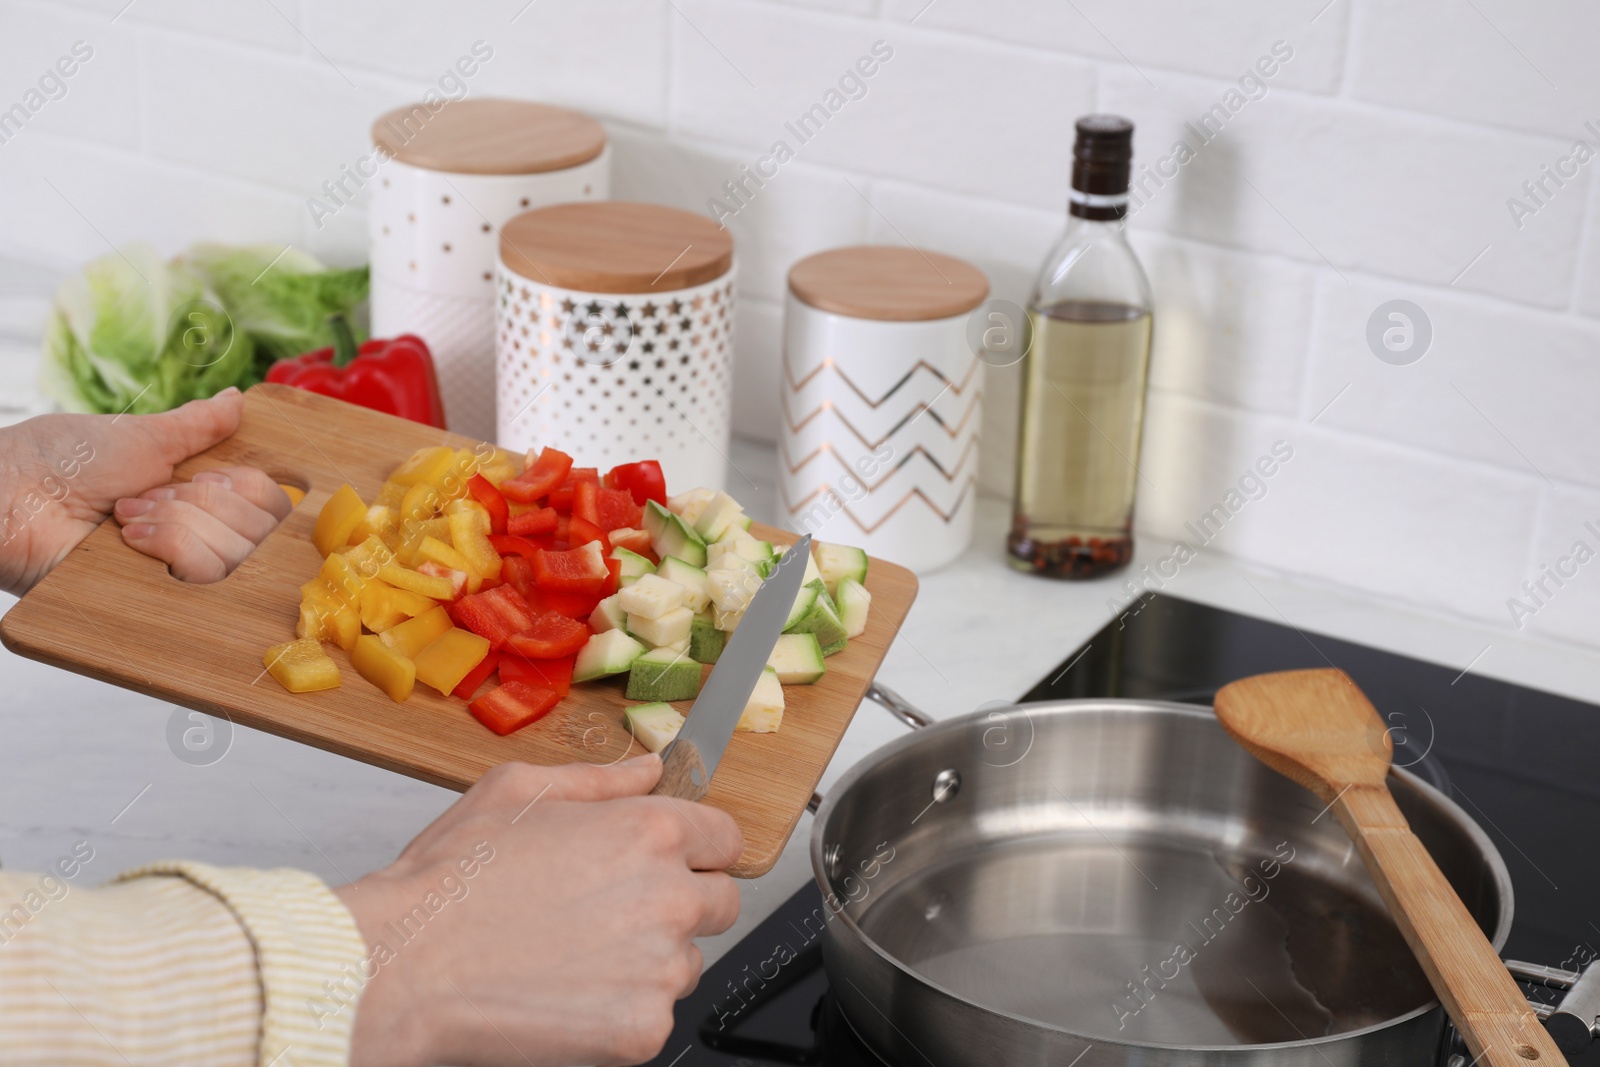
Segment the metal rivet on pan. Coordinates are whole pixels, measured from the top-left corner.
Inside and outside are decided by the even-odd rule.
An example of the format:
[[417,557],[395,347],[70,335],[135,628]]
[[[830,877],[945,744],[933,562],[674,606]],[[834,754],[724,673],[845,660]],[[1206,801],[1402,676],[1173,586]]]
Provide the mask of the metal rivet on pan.
[[825,852],[824,863],[827,874],[830,879],[834,879],[839,876],[841,851],[839,843],[829,845]]
[[954,797],[959,791],[961,784],[961,776],[955,769],[944,769],[934,777],[932,792],[933,802],[942,803]]

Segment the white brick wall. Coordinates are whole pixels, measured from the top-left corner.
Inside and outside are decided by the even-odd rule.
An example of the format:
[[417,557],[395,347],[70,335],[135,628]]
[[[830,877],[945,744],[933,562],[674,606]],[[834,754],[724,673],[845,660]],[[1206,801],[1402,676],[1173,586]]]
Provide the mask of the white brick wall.
[[[365,149],[367,126],[381,109],[419,95],[478,39],[495,48],[470,90],[558,101],[600,116],[613,132],[616,194],[699,210],[739,173],[879,39],[895,54],[729,225],[739,246],[742,296],[736,428],[748,436],[770,436],[786,267],[814,249],[868,240],[931,247],[970,259],[989,273],[996,295],[1021,302],[1061,225],[1073,118],[1091,109],[1118,110],[1138,121],[1138,163],[1154,163],[1280,39],[1295,53],[1131,222],[1157,294],[1157,336],[1140,526],[1176,538],[1279,439],[1296,451],[1207,549],[1388,598],[1517,628],[1506,603],[1519,589],[1600,527],[1600,235],[1591,163],[1550,184],[1519,227],[1506,203],[1586,137],[1600,149],[1600,76],[1591,56],[1600,10],[1576,0],[1332,0],[671,0],[487,0],[473,5],[345,0],[8,0],[0,3],[0,111],[13,105],[79,39],[95,56],[0,151],[0,260],[69,265],[141,237],[170,252],[197,238],[294,242],[339,263],[363,258],[364,220],[359,202],[317,229],[304,207],[323,180]],[[1522,630],[1600,648],[1600,558],[1522,618]],[[1380,363],[1365,341],[1369,316],[1392,298],[1423,307],[1434,332],[1428,355],[1408,367]],[[993,371],[986,394],[983,480],[991,493],[1009,493],[1017,376]]]

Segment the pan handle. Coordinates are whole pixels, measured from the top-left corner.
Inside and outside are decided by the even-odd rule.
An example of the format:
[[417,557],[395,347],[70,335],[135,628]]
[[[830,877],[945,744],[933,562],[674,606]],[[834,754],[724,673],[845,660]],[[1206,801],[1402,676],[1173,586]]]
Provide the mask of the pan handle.
[[1600,968],[1592,961],[1581,972],[1506,959],[1505,964],[1514,977],[1527,983],[1561,991],[1566,993],[1556,1005],[1533,1003],[1535,1010],[1563,1054],[1573,1055],[1587,1048],[1600,1028]]
[[869,687],[865,694],[865,698],[878,704],[912,729],[919,729],[933,725],[937,720],[932,716],[920,710],[892,689],[875,681]]
[[[920,710],[895,691],[875,680],[869,686],[864,697],[879,705],[904,724],[913,729],[920,729],[933,725],[937,720],[932,716]],[[806,809],[814,815],[823,801],[822,794],[813,792]]]

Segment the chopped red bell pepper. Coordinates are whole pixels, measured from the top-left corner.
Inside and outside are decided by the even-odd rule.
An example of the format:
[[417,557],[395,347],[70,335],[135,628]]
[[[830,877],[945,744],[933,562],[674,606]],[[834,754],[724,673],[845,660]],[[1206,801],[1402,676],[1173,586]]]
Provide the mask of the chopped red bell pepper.
[[621,489],[598,488],[595,504],[596,517],[590,520],[608,532],[612,530],[641,527],[643,520],[642,507],[634,501],[631,492]]
[[598,504],[601,487],[597,481],[591,482],[585,480],[573,482],[572,514],[573,518],[582,519],[592,524],[599,525],[599,508]]
[[573,467],[563,483],[549,493],[548,505],[564,511],[570,511],[573,507],[577,486],[581,483],[590,483],[598,486],[600,481],[598,468],[581,468]]
[[502,656],[499,667],[499,676],[502,682],[525,682],[551,690],[564,697],[570,692],[571,680],[576,656],[548,659],[530,660],[514,654]]
[[591,631],[586,624],[552,611],[539,614],[528,628],[509,637],[506,645],[511,652],[529,659],[554,659],[576,655],[588,641]]
[[513,588],[534,607],[529,595],[537,590],[534,578],[531,558],[514,554],[503,556],[501,576],[505,583]]
[[569,544],[575,548],[593,542],[600,544],[602,553],[609,554],[611,547],[604,531],[594,523],[574,515],[569,521],[568,534]]
[[480,473],[474,473],[467,483],[467,488],[473,499],[486,509],[490,518],[490,533],[495,534],[506,534],[508,530],[509,506],[503,494]]
[[496,734],[507,735],[541,718],[551,710],[562,698],[554,691],[523,682],[512,681],[503,683],[469,705],[470,712],[484,725]]
[[546,590],[557,590],[598,594],[611,574],[605,563],[605,557],[598,542],[591,542],[580,547],[562,551],[542,551],[533,559],[535,580],[539,587]]
[[293,386],[443,429],[446,424],[435,367],[430,351],[422,339],[409,333],[390,339],[371,339],[357,347],[347,321],[341,314],[328,318],[335,345],[275,362],[266,374],[266,381]]
[[452,692],[457,697],[471,701],[479,686],[499,668],[502,652],[491,649],[480,663],[467,673]]
[[512,586],[503,584],[489,590],[463,597],[448,607],[457,624],[489,640],[492,648],[500,649],[511,636],[527,629],[533,623],[533,615],[527,603]]
[[652,499],[664,506],[667,502],[664,475],[659,463],[655,459],[617,466],[607,473],[604,484],[607,488],[629,490],[636,504],[641,507]]
[[558,514],[553,508],[540,508],[509,516],[507,528],[504,532],[521,536],[535,536],[555,533],[557,526]]
[[489,543],[502,558],[514,555],[519,555],[530,559],[542,550],[540,545],[526,537],[512,534],[490,534],[488,538]]
[[591,593],[541,589],[535,586],[525,595],[532,610],[536,613],[552,611],[567,617],[580,620],[587,620],[605,595],[611,595],[604,588],[598,592]]
[[546,447],[529,464],[522,474],[502,482],[499,487],[503,495],[509,500],[521,503],[533,503],[546,496],[563,483],[572,467],[572,457],[555,449]]
[[622,565],[620,560],[608,556],[605,562],[608,568],[609,574],[602,590],[603,596],[609,596],[617,592],[620,588],[620,584]]
[[625,529],[607,531],[607,540],[613,549],[624,548],[641,555],[648,555],[651,551],[651,542],[649,534],[642,529],[629,528]]
[[562,541],[570,541],[570,518],[567,514],[557,514],[557,526],[553,534],[554,539]]

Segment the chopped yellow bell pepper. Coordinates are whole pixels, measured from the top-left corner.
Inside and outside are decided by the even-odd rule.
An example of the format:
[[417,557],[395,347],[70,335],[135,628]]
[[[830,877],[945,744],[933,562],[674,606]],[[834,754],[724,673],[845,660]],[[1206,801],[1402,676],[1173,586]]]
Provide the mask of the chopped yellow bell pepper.
[[376,636],[368,634],[358,638],[350,655],[352,665],[362,677],[376,686],[393,700],[399,702],[408,698],[414,686],[416,675],[415,666],[409,658],[384,643]]
[[348,652],[361,632],[361,619],[356,607],[343,603],[326,583],[319,578],[302,586],[302,598],[296,632],[299,637],[330,641]]
[[415,658],[416,677],[442,694],[449,695],[466,675],[486,657],[491,647],[488,640],[467,630],[452,628],[427,645]]
[[491,455],[482,461],[479,472],[494,485],[498,486],[500,482],[516,476],[523,468],[524,460],[521,455],[496,448]]
[[470,573],[480,573],[472,563],[457,550],[438,538],[430,535],[423,538],[419,546],[418,553],[421,560],[432,561],[450,569],[464,571]]
[[392,562],[380,567],[378,573],[379,578],[390,585],[428,597],[436,601],[448,601],[454,599],[455,591],[453,582],[448,578],[421,574],[416,571]]
[[394,530],[397,524],[397,515],[395,509],[385,505],[373,504],[368,508],[366,513],[353,531],[349,539],[350,545],[357,545],[374,536],[380,539]]
[[385,506],[397,511],[403,499],[408,487],[397,482],[390,480],[384,482],[373,501],[374,505]]
[[377,577],[379,569],[385,564],[393,561],[395,557],[394,552],[375,534],[339,553],[346,557],[365,580]]
[[454,625],[447,611],[442,607],[437,607],[385,630],[380,636],[384,643],[413,659],[430,643]]
[[365,584],[361,591],[360,610],[361,622],[369,632],[381,633],[408,619],[432,610],[436,605],[432,599],[422,595],[392,586],[380,579],[373,579]]
[[442,541],[449,538],[448,518],[440,517],[407,523],[403,522],[399,525],[395,548],[398,558],[407,565],[412,566],[427,561],[428,557],[422,555],[420,551],[423,540],[429,536]]
[[350,485],[345,484],[332,494],[321,510],[313,530],[312,539],[319,552],[325,557],[337,549],[346,546],[351,534],[366,514],[367,508]]
[[304,498],[306,492],[297,486],[285,483],[278,483],[279,487],[289,499],[291,503],[291,508],[297,507]]
[[456,453],[447,446],[435,446],[418,450],[391,473],[389,480],[407,487],[422,483],[436,483],[449,467]]
[[264,655],[264,667],[290,693],[306,693],[334,688],[340,686],[340,676],[337,664],[326,653],[318,640],[308,637],[269,648]]
[[349,557],[339,552],[334,552],[327,557],[318,575],[327,585],[342,603],[359,607],[362,589],[368,579]]
[[452,543],[456,552],[468,563],[467,571],[483,578],[498,578],[501,570],[501,558],[488,539],[487,512],[481,509],[476,513],[466,510],[449,516]]
[[478,471],[480,464],[478,456],[468,450],[457,450],[454,454],[451,462],[439,478],[433,483],[439,490],[446,501],[463,498],[468,494],[467,481]]
[[402,526],[407,523],[423,521],[434,516],[446,502],[440,490],[430,483],[419,482],[408,489],[401,503],[398,515],[398,521]]

